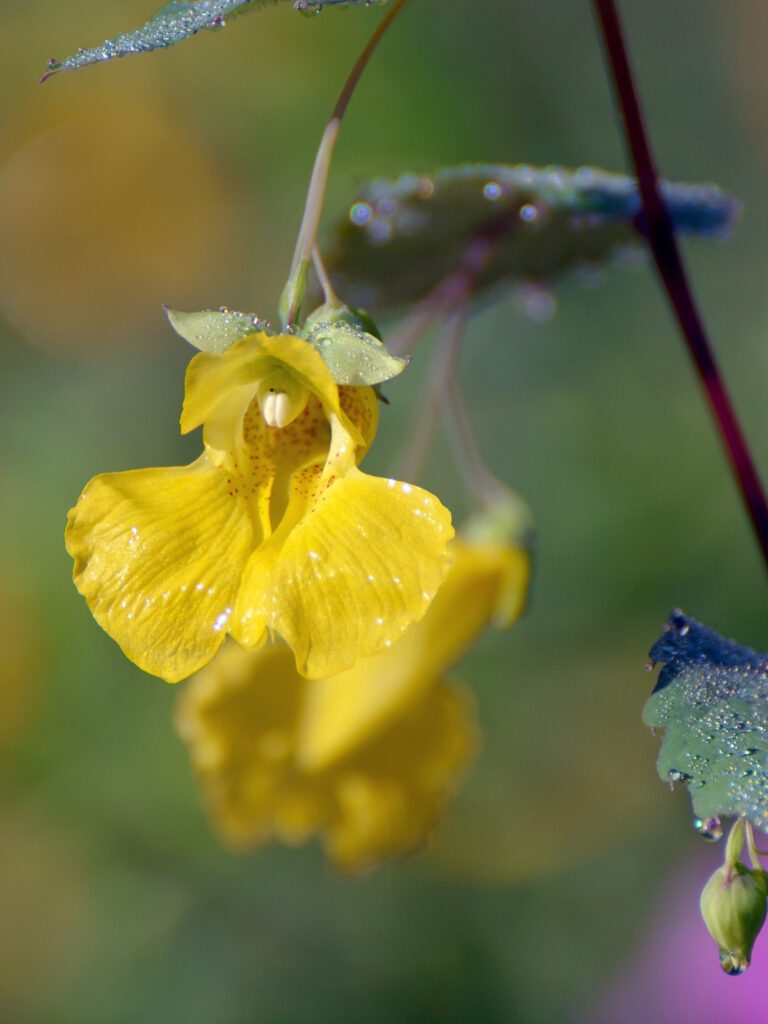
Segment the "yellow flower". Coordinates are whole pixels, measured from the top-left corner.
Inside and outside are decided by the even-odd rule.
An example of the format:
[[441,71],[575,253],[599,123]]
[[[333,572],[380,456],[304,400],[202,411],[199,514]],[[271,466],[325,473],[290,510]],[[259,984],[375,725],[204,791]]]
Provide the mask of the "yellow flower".
[[490,621],[507,628],[522,611],[529,578],[529,556],[520,548],[488,543],[472,543],[458,538],[452,542],[453,567],[425,616],[391,647],[378,655],[358,660],[352,668],[324,679],[308,680],[297,674],[287,649],[273,646],[249,653],[233,645],[223,650],[212,664],[188,681],[176,704],[176,729],[187,743],[213,826],[226,844],[239,849],[252,847],[275,837],[294,844],[319,834],[330,859],[341,869],[358,871],[424,843],[435,827],[478,741],[472,700],[464,692],[441,678]]
[[414,486],[363,474],[356,467],[375,436],[378,412],[374,391],[367,387],[338,387],[318,352],[298,337],[255,334],[239,341],[223,354],[200,353],[189,364],[181,423],[182,433],[203,425],[204,452],[192,465],[100,475],[90,481],[69,517],[65,543],[75,561],[74,580],[97,620],[140,668],[176,683],[211,660],[228,633],[246,648],[258,648],[275,632],[293,649],[298,670],[311,678],[331,674],[389,645],[426,610],[448,569],[447,544],[453,533],[448,512],[433,495]]

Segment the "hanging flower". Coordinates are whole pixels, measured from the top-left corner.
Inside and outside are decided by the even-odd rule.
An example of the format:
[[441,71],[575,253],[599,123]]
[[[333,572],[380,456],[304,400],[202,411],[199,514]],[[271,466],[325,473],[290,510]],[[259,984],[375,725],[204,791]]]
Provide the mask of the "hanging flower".
[[272,633],[280,635],[294,652],[298,672],[313,678],[331,674],[387,646],[424,613],[447,573],[450,514],[433,495],[415,486],[364,474],[356,468],[374,438],[379,413],[372,387],[337,386],[319,353],[299,337],[255,334],[238,341],[225,354],[199,353],[189,364],[181,423],[182,433],[203,425],[204,452],[192,465],[100,475],[90,481],[70,515],[66,535],[67,549],[75,560],[74,579],[97,620],[139,667],[174,683],[202,667],[212,658],[228,633],[246,648],[260,648]]
[[275,837],[294,844],[319,834],[330,859],[343,870],[361,870],[420,845],[430,836],[479,741],[473,703],[466,691],[443,681],[443,675],[490,622],[508,628],[523,609],[529,576],[529,557],[522,548],[481,542],[452,541],[453,566],[426,615],[390,648],[374,656],[358,660],[352,668],[327,678],[309,680],[297,674],[289,650],[272,646],[250,653],[232,645],[186,684],[176,705],[176,729],[187,743],[213,826],[227,845],[241,849],[252,847]]

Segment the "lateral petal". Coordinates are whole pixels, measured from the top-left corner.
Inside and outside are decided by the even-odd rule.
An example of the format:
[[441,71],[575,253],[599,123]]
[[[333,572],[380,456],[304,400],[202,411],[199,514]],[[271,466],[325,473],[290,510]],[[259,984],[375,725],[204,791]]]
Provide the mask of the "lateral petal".
[[472,542],[457,535],[448,547],[453,559],[447,578],[422,619],[410,627],[395,644],[375,656],[359,659],[352,667],[333,676],[315,680],[307,692],[298,732],[296,759],[307,771],[318,771],[364,745],[373,734],[404,713],[455,663],[490,623],[510,626],[524,606],[529,580],[529,555],[519,546]]
[[341,870],[357,872],[370,870],[383,860],[409,852],[427,843],[443,815],[461,780],[462,775],[479,744],[475,707],[470,692],[442,682],[432,688],[402,716],[392,721],[389,728],[351,756],[321,775],[333,790],[335,808],[322,835],[323,844],[330,860]]
[[296,843],[309,837],[328,817],[330,802],[315,783],[302,779],[293,766],[296,721],[308,682],[296,673],[290,650],[268,646],[251,653],[231,644],[223,648],[214,661],[182,687],[174,712],[175,730],[187,744],[211,822],[224,843],[235,850],[259,845],[277,835]]
[[268,646],[250,653],[231,644],[181,689],[174,716],[177,733],[186,741],[213,828],[228,846],[245,850],[275,837],[295,845],[318,833],[331,860],[344,871],[369,871],[382,859],[404,853],[428,841],[479,742],[473,700],[464,690],[439,682],[370,742],[325,771],[307,772],[295,760],[296,727],[306,695],[317,684],[298,675],[290,651]]
[[451,561],[446,547],[453,534],[449,511],[430,493],[412,485],[366,475],[353,467],[340,479],[334,479],[310,513],[286,531],[280,530],[254,553],[246,569],[232,627],[233,635],[246,646],[259,642],[262,622],[281,635],[294,652],[298,671],[312,679],[340,672],[358,658],[372,654],[392,644],[411,623],[421,618],[444,579]]
[[66,535],[66,548],[75,560],[74,582],[87,601],[95,618],[139,667],[172,683],[186,677],[209,661],[223,640],[236,600],[241,578],[252,544],[252,526],[245,505],[230,494],[225,473],[203,455],[190,466],[141,470],[96,476],[86,487],[76,507],[70,511]]

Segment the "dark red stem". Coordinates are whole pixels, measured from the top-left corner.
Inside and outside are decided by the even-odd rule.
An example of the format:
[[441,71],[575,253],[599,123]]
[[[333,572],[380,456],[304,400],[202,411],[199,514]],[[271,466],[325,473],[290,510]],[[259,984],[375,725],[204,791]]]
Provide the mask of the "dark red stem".
[[642,200],[645,220],[644,228],[656,265],[695,364],[733,468],[741,494],[753,524],[764,559],[768,568],[768,503],[746,442],[728,395],[688,282],[685,266],[681,257],[670,216],[660,194],[657,172],[629,60],[620,19],[614,0],[592,0],[606,53]]

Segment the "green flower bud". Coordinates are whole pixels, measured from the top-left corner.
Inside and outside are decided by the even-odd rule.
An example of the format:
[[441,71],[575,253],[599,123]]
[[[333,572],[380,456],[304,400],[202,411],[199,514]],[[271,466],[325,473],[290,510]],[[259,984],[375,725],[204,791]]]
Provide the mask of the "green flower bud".
[[726,863],[712,875],[703,890],[700,903],[702,916],[709,931],[719,946],[721,966],[726,973],[736,975],[743,973],[749,965],[753,945],[766,917],[768,886],[765,872],[759,869],[750,870],[739,861],[731,864]]

